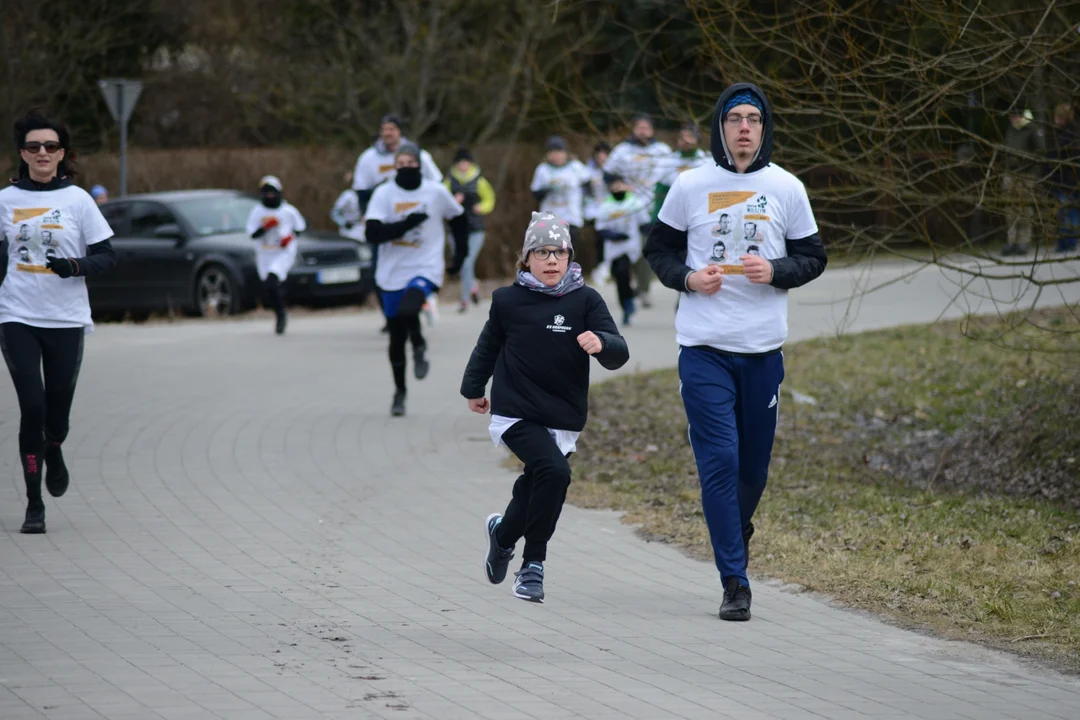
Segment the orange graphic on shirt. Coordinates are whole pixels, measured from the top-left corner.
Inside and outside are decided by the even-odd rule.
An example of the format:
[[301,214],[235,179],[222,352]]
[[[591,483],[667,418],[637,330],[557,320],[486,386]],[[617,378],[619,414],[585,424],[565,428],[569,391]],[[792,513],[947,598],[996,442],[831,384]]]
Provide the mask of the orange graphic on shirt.
[[45,266],[41,266],[23,263],[17,263],[16,267],[17,271],[40,274],[50,273],[54,272],[51,269]]
[[49,212],[50,208],[16,208],[13,212],[13,223],[17,224],[24,221],[43,215],[48,212]]
[[394,204],[394,210],[395,214],[402,214],[410,210],[419,206],[421,204],[418,202],[400,202]]
[[388,172],[396,168],[396,164],[384,164],[378,166],[378,171],[380,174]]
[[708,194],[708,213],[710,214],[718,210],[734,206],[735,205],[744,202],[757,194],[755,191],[726,191],[724,192],[712,192]]
[[763,214],[744,214],[744,220],[766,221],[771,222],[770,216]]

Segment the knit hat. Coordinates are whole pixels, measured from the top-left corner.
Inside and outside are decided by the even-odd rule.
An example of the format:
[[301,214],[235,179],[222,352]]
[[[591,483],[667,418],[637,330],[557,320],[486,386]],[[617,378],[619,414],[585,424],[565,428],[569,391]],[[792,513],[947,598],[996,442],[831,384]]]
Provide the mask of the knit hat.
[[103,185],[99,184],[95,184],[90,190],[90,194],[92,198],[96,199],[101,196],[107,194],[107,190]]
[[567,223],[550,212],[538,212],[534,211],[525,235],[525,239],[521,256],[523,262],[530,252],[541,247],[552,247],[569,249],[573,255],[572,240]]
[[380,127],[385,124],[389,123],[395,125],[400,131],[404,131],[403,123],[399,116],[391,113],[383,116],[380,120]]
[[268,175],[260,179],[258,186],[261,190],[264,187],[269,186],[282,193],[282,183],[276,176]]
[[743,90],[731,96],[725,104],[721,116],[721,122],[725,119],[731,109],[739,105],[746,104],[755,106],[764,115],[764,105],[760,98],[754,93],[749,90]]
[[545,151],[560,150],[568,151],[568,144],[562,137],[555,135],[550,137],[549,137],[545,145]]
[[421,152],[419,147],[413,143],[409,142],[402,142],[395,153],[395,158],[403,154],[407,154],[413,156],[419,163],[421,160]]
[[462,160],[468,160],[472,162],[473,158],[470,151],[467,147],[459,147],[456,152],[453,158],[452,162],[456,163]]

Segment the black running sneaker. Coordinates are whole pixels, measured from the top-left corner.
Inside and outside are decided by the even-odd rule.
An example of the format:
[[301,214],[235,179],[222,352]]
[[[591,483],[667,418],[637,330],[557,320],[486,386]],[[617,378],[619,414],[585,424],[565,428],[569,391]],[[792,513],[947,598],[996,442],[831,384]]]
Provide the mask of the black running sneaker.
[[532,561],[525,565],[515,575],[516,579],[513,590],[515,596],[532,602],[543,603],[544,599],[543,578],[544,572],[543,563]]
[[725,585],[723,603],[719,610],[719,619],[730,621],[747,621],[751,619],[751,589],[745,585],[740,585],[737,578],[730,578]]
[[406,393],[403,391],[396,391],[394,395],[391,411],[392,415],[396,417],[405,415],[405,405]]
[[420,346],[414,349],[414,369],[415,377],[419,380],[426,377],[430,369],[430,365],[426,358],[426,346]]
[[485,531],[488,543],[488,548],[485,563],[485,568],[488,580],[493,584],[499,584],[504,581],[507,573],[509,562],[514,556],[514,548],[505,549],[500,547],[496,539],[496,529],[502,520],[502,514],[494,513],[489,515],[485,523]]
[[45,469],[45,484],[50,494],[55,497],[60,497],[64,495],[69,485],[69,474],[65,464],[59,443],[49,442],[44,453]]
[[25,515],[25,519],[20,531],[23,534],[42,534],[46,532],[45,519],[45,507],[43,503],[35,505],[29,505]]
[[279,335],[284,334],[286,328],[287,320],[285,315],[279,315],[276,319],[275,329],[275,333]]

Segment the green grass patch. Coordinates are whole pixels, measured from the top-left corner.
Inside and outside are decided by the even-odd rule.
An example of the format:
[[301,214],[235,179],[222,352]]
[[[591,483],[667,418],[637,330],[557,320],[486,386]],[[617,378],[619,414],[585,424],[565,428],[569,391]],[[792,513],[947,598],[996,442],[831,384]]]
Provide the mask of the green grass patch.
[[[1080,345],[1080,324],[1074,307],[1012,317],[913,326],[799,343],[785,347],[786,375],[769,484],[755,520],[751,573],[784,579],[906,624],[1048,660],[1080,672]],[[593,387],[590,425],[580,440],[570,501],[580,506],[621,509],[649,537],[675,543],[704,559],[712,558],[675,370],[622,377]]]

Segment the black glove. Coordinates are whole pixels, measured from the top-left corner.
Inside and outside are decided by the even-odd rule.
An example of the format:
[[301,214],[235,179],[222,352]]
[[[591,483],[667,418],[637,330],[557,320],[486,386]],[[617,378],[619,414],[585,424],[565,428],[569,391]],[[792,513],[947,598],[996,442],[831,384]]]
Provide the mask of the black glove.
[[69,258],[49,257],[46,262],[46,267],[62,278],[69,278],[76,274],[76,265]]
[[408,215],[407,215],[404,221],[407,225],[407,228],[410,230],[420,225],[429,218],[426,213],[413,213]]

